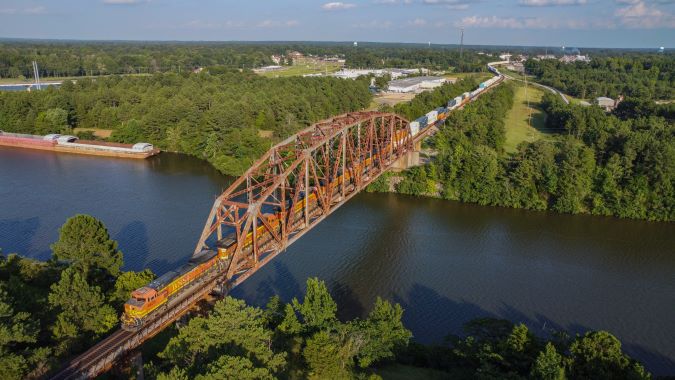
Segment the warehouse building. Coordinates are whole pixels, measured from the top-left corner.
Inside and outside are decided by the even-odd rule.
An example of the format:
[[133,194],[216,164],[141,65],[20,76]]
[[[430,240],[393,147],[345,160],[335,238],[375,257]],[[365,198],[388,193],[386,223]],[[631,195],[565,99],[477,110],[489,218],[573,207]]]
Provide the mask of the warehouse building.
[[422,76],[419,77],[414,77],[391,81],[388,86],[388,90],[392,92],[405,93],[415,92],[440,86],[447,81],[444,77]]

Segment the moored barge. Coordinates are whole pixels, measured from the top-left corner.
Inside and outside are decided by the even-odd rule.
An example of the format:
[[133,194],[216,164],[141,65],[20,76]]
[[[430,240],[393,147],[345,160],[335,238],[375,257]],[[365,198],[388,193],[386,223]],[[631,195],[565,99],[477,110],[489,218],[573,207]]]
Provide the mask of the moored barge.
[[144,159],[157,154],[161,151],[151,144],[142,142],[134,144],[125,144],[106,142],[85,140],[81,140],[74,136],[69,135],[51,134],[43,136],[26,134],[12,133],[0,131],[0,146],[4,146],[80,154],[116,157],[127,158]]

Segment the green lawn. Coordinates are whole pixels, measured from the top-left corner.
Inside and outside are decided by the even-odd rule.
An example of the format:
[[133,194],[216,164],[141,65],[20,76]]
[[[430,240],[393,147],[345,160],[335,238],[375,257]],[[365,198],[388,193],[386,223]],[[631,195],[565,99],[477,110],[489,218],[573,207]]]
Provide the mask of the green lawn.
[[450,73],[443,75],[446,78],[457,78],[458,80],[463,79],[469,77],[473,77],[480,82],[492,78],[493,76],[492,74],[487,72],[479,73],[472,72],[466,73],[460,72],[462,73]]
[[[546,115],[541,109],[540,102],[545,90],[531,85],[527,86],[527,92],[524,83],[515,82],[516,86],[515,89],[514,104],[511,110],[507,113],[505,126],[506,132],[506,137],[505,150],[508,152],[515,152],[518,144],[524,141],[532,142],[546,136],[545,123],[546,119]],[[529,109],[528,106],[528,98],[529,100]]]
[[280,77],[301,76],[306,74],[331,73],[339,71],[342,66],[337,63],[329,62],[331,63],[307,64],[301,64],[285,67],[281,70],[259,73],[259,75],[272,78]]

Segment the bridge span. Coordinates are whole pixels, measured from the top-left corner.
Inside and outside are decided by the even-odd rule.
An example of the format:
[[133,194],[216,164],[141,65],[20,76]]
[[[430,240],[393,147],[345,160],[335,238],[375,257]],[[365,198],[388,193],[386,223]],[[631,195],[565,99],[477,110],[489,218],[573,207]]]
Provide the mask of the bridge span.
[[[197,244],[189,267],[191,272],[174,276],[162,286],[178,286],[148,314],[126,319],[126,325],[68,363],[52,379],[69,379],[92,378],[110,369],[115,363],[189,311],[200,301],[214,294],[222,295],[245,280],[389,169],[406,167],[419,148],[423,139],[434,133],[452,111],[461,107],[501,83],[503,78],[495,68],[496,80],[441,112],[430,123],[410,122],[397,114],[367,111],[348,113],[316,123],[272,147],[224,192],[215,200]],[[134,292],[157,291],[157,297],[164,293],[150,285]]]

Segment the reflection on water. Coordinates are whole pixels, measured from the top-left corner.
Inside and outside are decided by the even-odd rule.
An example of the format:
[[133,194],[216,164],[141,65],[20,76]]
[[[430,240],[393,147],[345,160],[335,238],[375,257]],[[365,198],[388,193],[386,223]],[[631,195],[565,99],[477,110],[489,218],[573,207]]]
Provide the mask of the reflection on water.
[[[462,323],[474,317],[491,316],[526,322],[536,333],[544,334],[557,327],[577,332],[589,329],[607,329],[623,340],[626,349],[657,373],[675,374],[675,321],[673,310],[675,303],[675,238],[673,224],[653,223],[586,216],[576,216],[487,207],[392,195],[360,194],[232,292],[251,303],[263,305],[271,295],[279,294],[285,301],[302,294],[307,276],[317,276],[327,281],[344,318],[366,315],[378,295],[396,301],[405,306],[405,323],[422,342],[437,342],[449,333],[460,333]],[[124,252],[127,270],[149,267],[160,274],[182,263],[191,254],[214,198],[230,181],[198,159],[165,153],[146,161],[120,160],[0,148],[0,245],[5,253],[14,252],[41,258],[49,257],[49,244],[57,239],[57,229],[71,214],[89,213],[103,220]]]

